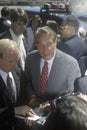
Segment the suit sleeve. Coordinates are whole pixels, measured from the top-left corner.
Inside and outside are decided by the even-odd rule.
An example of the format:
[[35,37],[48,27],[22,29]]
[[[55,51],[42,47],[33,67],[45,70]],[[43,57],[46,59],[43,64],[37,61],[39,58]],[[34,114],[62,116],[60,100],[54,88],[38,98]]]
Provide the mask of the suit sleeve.
[[35,94],[33,90],[32,80],[31,75],[31,71],[29,70],[31,70],[30,66],[31,62],[28,60],[30,60],[29,57],[27,57],[25,63],[25,75],[27,84],[26,87],[26,93],[27,99],[31,98],[33,94],[34,96]]
[[77,61],[75,59],[73,63],[72,62],[69,70],[70,71],[68,77],[67,81],[68,79],[67,83],[68,89],[71,89],[70,92],[74,91],[74,83],[75,79],[78,79],[76,78],[81,77],[81,74],[79,66]]

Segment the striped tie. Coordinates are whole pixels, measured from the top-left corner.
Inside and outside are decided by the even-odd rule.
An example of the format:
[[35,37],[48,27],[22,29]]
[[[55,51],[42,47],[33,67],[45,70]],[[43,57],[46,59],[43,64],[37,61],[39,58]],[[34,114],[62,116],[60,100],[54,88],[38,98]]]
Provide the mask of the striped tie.
[[7,80],[7,86],[11,97],[14,102],[15,100],[15,96],[13,88],[12,80],[9,76],[9,75],[8,73]]

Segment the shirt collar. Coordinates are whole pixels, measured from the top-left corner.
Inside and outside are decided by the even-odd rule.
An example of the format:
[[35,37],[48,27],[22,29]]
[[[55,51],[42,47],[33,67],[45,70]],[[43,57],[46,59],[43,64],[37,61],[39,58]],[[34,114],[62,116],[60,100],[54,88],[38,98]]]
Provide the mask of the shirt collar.
[[24,35],[22,34],[21,33],[18,37],[11,28],[9,30],[13,39],[16,41],[16,40],[20,40],[24,38]]

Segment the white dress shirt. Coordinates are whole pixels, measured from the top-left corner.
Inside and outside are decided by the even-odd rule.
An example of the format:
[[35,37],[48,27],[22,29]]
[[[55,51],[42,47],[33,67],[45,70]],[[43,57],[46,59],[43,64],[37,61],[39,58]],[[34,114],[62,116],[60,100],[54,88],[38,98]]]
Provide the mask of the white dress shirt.
[[85,72],[85,76],[87,76],[87,69]]
[[55,55],[56,52],[55,52],[53,57],[49,60],[44,60],[46,59],[41,58],[40,63],[40,74],[41,74],[43,66],[44,66],[44,61],[47,61],[48,63],[48,77],[49,77],[51,69]]
[[20,55],[20,63],[23,70],[24,70],[25,66],[25,63],[26,53],[23,41],[24,36],[23,35],[22,33],[20,36],[18,36],[14,33],[12,29],[10,29],[10,32],[13,39],[17,44],[19,49]]

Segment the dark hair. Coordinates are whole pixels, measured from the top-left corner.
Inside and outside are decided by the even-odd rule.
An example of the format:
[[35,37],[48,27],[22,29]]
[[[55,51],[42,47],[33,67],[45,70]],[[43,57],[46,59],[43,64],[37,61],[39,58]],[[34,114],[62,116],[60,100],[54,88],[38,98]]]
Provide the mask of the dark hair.
[[48,26],[53,29],[57,34],[58,32],[58,26],[56,21],[54,20],[48,20],[47,19],[46,26]]
[[42,20],[40,16],[38,15],[34,15],[30,20],[30,21],[29,25],[32,26],[32,22],[35,18],[38,22],[38,26],[39,28],[42,24]]
[[2,17],[6,17],[6,18],[10,17],[11,11],[9,7],[3,7],[1,10],[1,15]]
[[23,21],[26,25],[27,24],[29,20],[28,15],[23,9],[19,8],[17,9],[15,9],[11,11],[11,21],[15,22],[19,20]]
[[63,22],[65,22],[68,26],[72,26],[75,30],[76,34],[78,31],[79,25],[79,21],[78,20],[75,16],[71,15],[70,15],[64,19]]
[[55,110],[54,108],[54,111],[52,111],[46,122],[44,126],[44,130],[87,130],[87,102],[84,100],[79,96],[80,97],[73,95],[75,96],[68,96],[64,98],[57,102],[57,106]]

